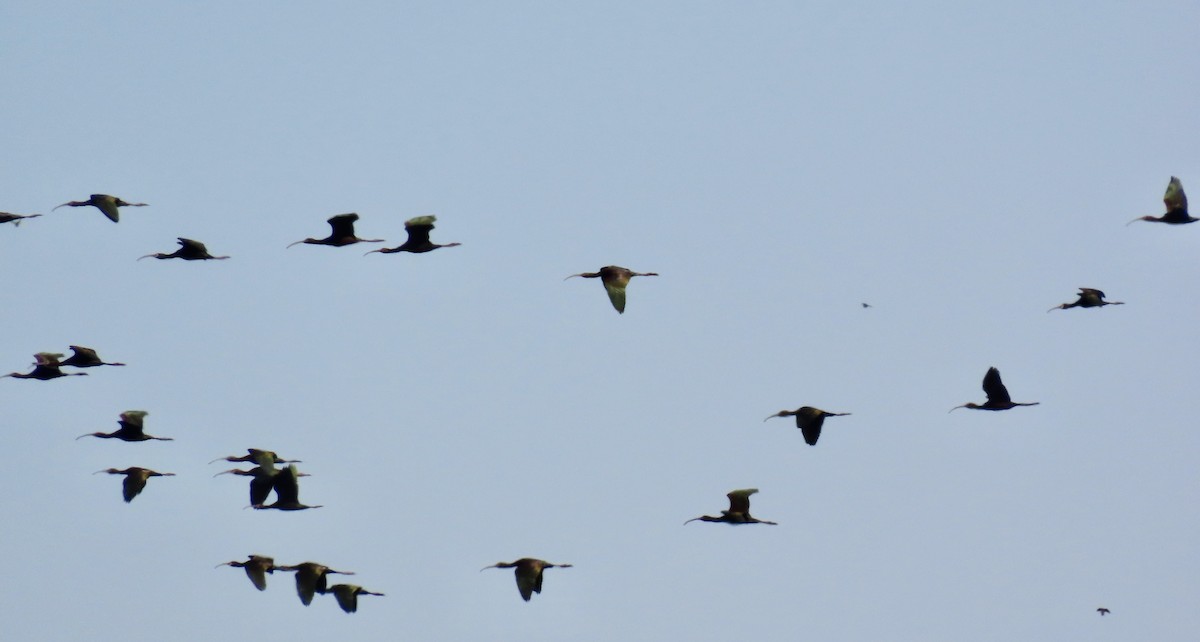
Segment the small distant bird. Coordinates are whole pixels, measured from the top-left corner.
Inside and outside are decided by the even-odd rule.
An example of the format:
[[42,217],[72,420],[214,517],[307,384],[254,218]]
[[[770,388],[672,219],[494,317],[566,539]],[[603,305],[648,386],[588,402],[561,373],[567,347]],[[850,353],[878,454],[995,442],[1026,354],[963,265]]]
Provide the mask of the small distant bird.
[[132,502],[133,498],[140,494],[146,486],[148,478],[160,476],[174,476],[174,473],[160,473],[149,469],[138,467],[130,467],[122,470],[111,468],[99,471],[93,474],[105,473],[112,474],[120,474],[125,475],[125,479],[123,483],[123,496],[126,503]]
[[170,254],[164,253],[157,253],[146,255],[139,257],[139,261],[145,258],[168,259],[178,258],[190,261],[195,260],[222,260],[230,258],[229,256],[214,256],[209,253],[205,245],[201,242],[190,239],[180,237],[176,239],[181,248]]
[[757,523],[777,525],[777,523],[758,519],[751,516],[749,510],[750,503],[749,499],[750,495],[757,493],[758,489],[733,490],[727,494],[730,504],[730,509],[721,511],[721,517],[704,515],[685,521],[684,524],[694,521],[721,522],[735,525]]
[[60,358],[64,355],[60,353],[35,353],[35,366],[33,371],[24,374],[15,372],[0,376],[0,378],[7,377],[26,379],[48,380],[66,376],[85,376],[89,373],[65,373],[60,370],[61,364]]
[[524,601],[529,602],[533,593],[540,593],[542,588],[543,574],[544,570],[550,568],[571,568],[573,564],[555,564],[534,558],[522,558],[512,562],[501,562],[485,567],[479,571],[491,568],[515,568],[514,574],[519,591]]
[[333,593],[339,605],[344,612],[349,613],[353,613],[357,611],[357,597],[360,595],[384,596],[384,594],[370,591],[365,589],[361,586],[349,584],[337,584],[328,588],[326,592]]
[[1101,607],[1096,609],[1099,614],[1103,617],[1111,612],[1108,608]]
[[100,359],[96,351],[90,348],[74,345],[69,346],[73,353],[71,357],[61,361],[60,365],[81,368],[104,366],[124,366],[127,364],[116,362],[105,362]]
[[253,462],[265,468],[274,468],[275,464],[282,463],[303,463],[302,460],[288,460],[280,458],[275,452],[252,448],[247,448],[248,455],[220,457],[209,462],[210,464],[222,460],[230,462]]
[[39,214],[21,215],[12,213],[0,212],[0,224],[12,222],[14,227],[18,227],[23,220],[43,216]]
[[994,411],[1005,410],[1020,406],[1030,406],[1039,405],[1040,402],[1021,403],[1013,402],[1006,388],[1001,380],[1000,374],[995,367],[991,367],[986,373],[982,383],[982,387],[987,397],[987,401],[983,404],[967,403],[951,409],[964,408],[988,410]]
[[1167,211],[1161,217],[1143,216],[1130,221],[1127,225],[1140,220],[1144,221],[1165,223],[1174,225],[1191,223],[1200,219],[1189,216],[1186,195],[1178,178],[1172,175],[1163,198]]
[[107,439],[113,438],[128,442],[133,442],[151,440],[173,440],[173,438],[167,438],[151,436],[144,433],[144,419],[148,412],[140,410],[129,410],[120,414],[119,424],[120,428],[116,431],[109,433],[97,432],[87,433],[76,438],[76,440],[89,436]]
[[149,204],[143,203],[131,203],[114,196],[103,194],[92,194],[87,201],[71,201],[55,207],[54,210],[66,206],[74,207],[93,206],[97,208],[115,223],[119,221],[119,213],[118,208],[127,206],[136,207],[146,206]]
[[575,277],[592,278],[600,278],[607,292],[613,306],[619,313],[623,314],[626,301],[626,287],[633,276],[658,276],[658,273],[638,273],[619,266],[604,266],[597,272],[576,274],[568,276],[564,280]]
[[861,304],[864,309],[874,307],[869,304],[864,302]]
[[287,246],[289,248],[297,244],[306,244],[325,245],[340,247],[361,242],[373,243],[385,241],[381,239],[363,239],[356,236],[353,224],[359,219],[359,215],[355,213],[347,213],[331,217],[327,221],[331,227],[331,234],[324,239],[308,238],[293,243]]
[[277,499],[274,503],[267,505],[259,503],[252,506],[256,509],[275,509],[287,511],[296,511],[323,507],[319,505],[304,505],[298,501],[298,478],[304,474],[299,473],[294,463],[272,475],[272,486],[276,493]]
[[405,222],[405,228],[409,238],[401,245],[393,248],[383,248],[368,252],[364,255],[372,253],[396,253],[400,252],[425,253],[440,248],[458,246],[462,243],[435,244],[430,241],[429,236],[437,216],[430,215],[411,218]]
[[1107,305],[1123,305],[1123,302],[1116,302],[1104,301],[1105,293],[1101,290],[1090,288],[1079,288],[1080,291],[1078,300],[1072,303],[1064,303],[1047,310],[1047,313],[1056,309],[1067,309],[1075,307],[1081,307],[1085,308],[1100,307]]
[[795,410],[782,410],[775,414],[767,417],[764,421],[777,417],[795,416],[796,425],[802,432],[805,442],[811,446],[815,446],[820,436],[823,424],[825,418],[833,416],[847,416],[852,413],[832,413],[813,407],[805,406]]
[[309,605],[316,593],[324,594],[328,591],[327,576],[333,574],[354,575],[354,572],[346,572],[334,570],[324,565],[313,562],[305,562],[300,564],[291,566],[275,566],[276,570],[296,572],[295,580],[298,595],[305,606]]
[[236,561],[232,561],[220,564],[215,567],[227,566],[243,568],[247,576],[256,588],[260,591],[264,591],[267,587],[267,581],[266,574],[275,572],[276,568],[273,557],[251,554],[246,561],[242,562]]

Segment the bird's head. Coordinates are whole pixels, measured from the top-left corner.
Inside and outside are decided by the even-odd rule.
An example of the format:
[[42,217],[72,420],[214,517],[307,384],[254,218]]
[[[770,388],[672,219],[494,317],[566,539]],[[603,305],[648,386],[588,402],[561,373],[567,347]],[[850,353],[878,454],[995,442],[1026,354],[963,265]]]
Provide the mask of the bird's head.
[[782,417],[793,416],[797,413],[795,411],[787,410],[782,410],[777,413],[771,415],[764,419],[764,422],[771,418]]
[[948,411],[948,413],[956,409],[963,408],[978,409],[982,406],[972,402],[970,402],[962,405],[956,406]]

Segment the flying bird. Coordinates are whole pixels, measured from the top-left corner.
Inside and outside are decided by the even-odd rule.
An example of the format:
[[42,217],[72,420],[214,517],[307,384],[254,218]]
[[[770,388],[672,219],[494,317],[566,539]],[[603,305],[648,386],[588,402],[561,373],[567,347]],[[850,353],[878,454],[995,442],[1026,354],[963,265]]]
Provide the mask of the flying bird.
[[430,215],[416,217],[406,221],[404,225],[409,238],[401,245],[393,248],[382,248],[368,252],[364,255],[372,253],[396,253],[400,252],[425,253],[440,248],[458,246],[462,243],[435,244],[430,241],[429,236],[437,216]]
[[295,511],[323,507],[319,505],[305,505],[299,502],[298,497],[299,488],[298,479],[302,474],[298,472],[297,467],[293,464],[273,475],[272,480],[272,486],[276,493],[277,501],[268,505],[260,503],[252,505],[256,509],[275,509],[287,511]]
[[349,584],[337,584],[328,588],[326,592],[333,593],[339,605],[344,612],[349,613],[353,613],[357,611],[357,597],[360,595],[384,596],[384,594],[370,591],[365,589],[361,586]]
[[306,562],[291,566],[277,566],[276,570],[296,572],[295,581],[298,594],[302,603],[308,606],[316,593],[325,594],[327,590],[327,576],[333,574],[354,575],[354,572],[346,572],[334,570],[324,565],[313,562]]
[[280,458],[275,452],[252,448],[247,448],[248,455],[220,457],[209,462],[210,464],[222,460],[230,462],[253,462],[260,466],[273,469],[276,463],[302,463],[302,460],[288,460]]
[[575,277],[592,278],[600,278],[607,292],[613,306],[619,313],[623,314],[626,300],[626,288],[631,278],[635,276],[658,276],[658,273],[638,273],[619,266],[604,266],[597,272],[576,274],[568,276],[564,280]]
[[1164,223],[1175,225],[1191,223],[1200,219],[1191,217],[1188,212],[1187,199],[1180,180],[1172,175],[1163,198],[1167,211],[1161,217],[1147,216],[1138,217],[1126,224],[1128,225],[1139,220]]
[[264,591],[267,587],[267,581],[266,574],[275,572],[276,568],[273,557],[251,554],[246,561],[242,562],[236,561],[232,561],[220,564],[215,567],[227,566],[243,568],[247,576],[256,588],[260,591]]
[[749,499],[750,495],[757,493],[758,489],[733,490],[727,494],[730,504],[730,509],[721,511],[721,517],[704,515],[685,521],[684,524],[694,521],[721,522],[735,525],[757,523],[777,525],[775,522],[757,519],[751,516],[749,510],[750,503]]
[[140,410],[129,410],[120,414],[119,424],[120,428],[116,431],[110,433],[94,432],[80,435],[76,440],[89,436],[107,439],[117,439],[128,442],[132,442],[152,440],[173,440],[173,438],[151,436],[144,433],[144,419],[148,412]]
[[289,248],[297,244],[327,245],[336,247],[340,247],[361,242],[371,243],[384,241],[384,239],[363,239],[356,236],[353,224],[359,219],[359,215],[355,213],[347,213],[331,217],[327,221],[331,227],[331,234],[327,237],[322,239],[308,238],[293,243],[287,246]]
[[[272,467],[259,465],[250,470],[232,469],[213,474],[214,477],[224,474],[231,474],[241,476],[247,476],[252,478],[249,484],[250,500],[250,506],[264,505],[275,486],[276,477],[284,473]],[[296,477],[311,476],[307,473],[296,473]]]
[[72,356],[60,362],[60,365],[81,368],[104,366],[124,366],[127,364],[116,362],[105,362],[100,358],[95,350],[82,346],[73,345],[69,346],[73,353]]
[[115,223],[119,221],[119,207],[136,207],[147,206],[147,203],[131,203],[114,196],[103,194],[92,194],[87,201],[71,201],[55,207],[54,210],[66,206],[74,207],[93,206],[100,210],[106,216]]
[[125,475],[125,479],[123,483],[123,496],[126,503],[130,502],[143,491],[147,483],[148,478],[162,476],[174,476],[174,473],[160,473],[149,469],[138,467],[130,467],[122,470],[111,468],[99,471],[93,474],[105,473],[112,474],[120,474]]
[[809,406],[805,406],[795,410],[782,410],[775,414],[767,417],[764,421],[777,417],[795,416],[796,425],[802,432],[805,442],[811,446],[815,446],[820,436],[825,417],[838,416],[847,416],[852,413],[833,413]]
[[155,253],[146,255],[139,257],[139,261],[145,258],[168,259],[177,258],[190,261],[195,260],[222,260],[230,258],[229,256],[214,256],[209,253],[205,245],[201,242],[190,239],[180,237],[176,239],[181,248],[170,254],[164,253]]
[[1103,617],[1111,612],[1108,608],[1101,607],[1096,609],[1099,614]]
[[514,574],[519,591],[524,601],[529,602],[534,592],[541,594],[543,575],[544,570],[550,568],[571,568],[573,564],[555,564],[534,558],[522,558],[512,562],[501,562],[485,567],[479,571],[491,568],[515,568]]
[[987,401],[983,404],[967,403],[950,409],[965,408],[996,411],[1009,409],[1019,406],[1030,406],[1039,405],[1040,402],[1021,403],[1013,402],[1006,388],[1001,380],[1000,373],[995,367],[990,367],[983,380],[982,387],[987,397]]
[[1101,290],[1090,288],[1079,288],[1080,291],[1078,300],[1072,303],[1064,303],[1047,310],[1047,313],[1057,309],[1067,309],[1077,307],[1089,308],[1100,307],[1107,305],[1123,305],[1123,302],[1118,302],[1104,301],[1105,293]]
[[60,370],[61,364],[60,358],[64,355],[60,353],[48,353],[44,352],[35,354],[35,369],[28,373],[13,372],[0,377],[10,377],[22,379],[29,379],[48,380],[66,376],[85,376],[89,373],[65,373]]
[[14,227],[18,227],[23,220],[42,216],[42,214],[21,215],[12,213],[0,212],[0,224],[12,222]]

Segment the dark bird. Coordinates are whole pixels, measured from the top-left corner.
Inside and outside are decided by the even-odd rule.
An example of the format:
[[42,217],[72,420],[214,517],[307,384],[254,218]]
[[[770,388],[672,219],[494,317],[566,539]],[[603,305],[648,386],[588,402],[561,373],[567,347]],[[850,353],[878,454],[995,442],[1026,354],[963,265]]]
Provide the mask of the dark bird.
[[42,216],[41,214],[22,215],[3,212],[0,212],[0,224],[12,222],[15,227],[19,226],[23,220]]
[[276,502],[268,505],[259,503],[252,506],[256,509],[275,509],[289,511],[295,511],[323,507],[319,505],[311,506],[300,503],[298,499],[299,488],[298,479],[301,475],[294,464],[273,474],[272,484],[277,496]]
[[[247,476],[252,478],[249,484],[250,500],[250,505],[253,506],[265,504],[271,492],[275,487],[275,479],[283,472],[274,468],[260,465],[250,470],[232,469],[213,474],[214,477],[224,474],[231,474],[241,476]],[[307,473],[296,473],[296,477],[311,476]]]
[[637,273],[623,267],[615,266],[606,266],[594,273],[582,273],[568,276],[564,280],[575,277],[592,278],[600,278],[607,292],[613,307],[620,313],[624,313],[626,298],[626,288],[631,278],[635,276],[658,276],[658,273]]
[[120,474],[125,475],[125,479],[123,483],[123,496],[126,503],[132,502],[133,498],[140,494],[146,486],[148,478],[162,476],[174,476],[174,473],[160,473],[149,469],[138,467],[130,467],[123,470],[112,468],[99,471],[93,474],[105,473],[112,474]]
[[344,612],[349,613],[353,613],[357,611],[357,597],[360,595],[384,596],[384,594],[370,591],[362,588],[361,586],[349,584],[337,584],[328,588],[326,592],[333,593],[339,605]]
[[1039,405],[1040,402],[1023,403],[1013,402],[1006,388],[1002,382],[1000,374],[994,366],[987,371],[982,383],[982,387],[987,397],[987,401],[983,404],[967,403],[951,409],[964,408],[988,410],[994,411],[1005,410],[1020,406],[1030,406]]
[[512,562],[501,562],[485,567],[479,571],[491,568],[515,568],[516,583],[523,600],[528,602],[535,592],[540,594],[542,587],[543,573],[546,568],[571,568],[573,564],[557,564],[549,563],[543,560],[532,558],[522,558]]
[[719,517],[704,515],[685,521],[684,524],[698,520],[708,522],[721,522],[735,525],[757,523],[777,525],[777,523],[758,519],[751,516],[749,510],[750,503],[749,499],[750,495],[757,493],[758,489],[733,490],[727,494],[730,504],[730,509],[721,511],[723,515]]
[[1144,221],[1165,223],[1174,225],[1191,223],[1200,219],[1189,216],[1186,195],[1178,178],[1172,175],[1163,198],[1167,211],[1161,217],[1143,216],[1130,221],[1127,225],[1140,220]]
[[396,253],[400,252],[423,253],[444,247],[452,247],[461,245],[461,243],[435,244],[430,241],[429,236],[437,217],[430,215],[416,217],[406,221],[404,225],[409,238],[401,245],[393,248],[383,248],[365,253]]
[[327,590],[327,575],[334,574],[354,575],[354,572],[346,572],[334,570],[324,565],[313,562],[306,562],[291,566],[277,566],[276,570],[296,572],[295,580],[298,595],[305,606],[309,605],[316,593],[325,594]]
[[852,413],[832,413],[813,407],[805,406],[795,410],[782,410],[775,414],[767,417],[764,421],[777,417],[795,416],[796,425],[802,432],[805,442],[811,446],[815,446],[820,436],[825,417],[838,416],[847,416]]
[[1108,608],[1101,607],[1096,609],[1099,614],[1103,617],[1111,612]]
[[222,460],[230,462],[252,462],[264,468],[274,468],[275,464],[282,463],[302,463],[302,460],[288,460],[280,458],[275,452],[252,448],[247,448],[248,455],[220,457],[209,462],[210,464]]
[[125,201],[120,198],[109,195],[101,194],[92,194],[87,201],[71,201],[58,206],[53,209],[55,210],[64,206],[76,207],[89,206],[94,206],[102,212],[114,223],[119,221],[119,213],[118,208],[127,206],[138,207],[149,205],[145,203],[130,203]]
[[60,368],[61,364],[60,359],[63,355],[59,353],[36,353],[35,358],[35,368],[29,373],[24,373],[13,372],[0,377],[10,377],[22,379],[29,379],[48,380],[66,376],[84,376],[88,374],[83,372],[73,373],[63,373]]
[[1116,302],[1104,301],[1105,293],[1097,289],[1089,288],[1079,288],[1080,291],[1078,300],[1072,303],[1064,303],[1047,310],[1047,312],[1057,309],[1067,309],[1075,307],[1091,308],[1096,307],[1101,307],[1107,305],[1123,305],[1123,302]]
[[864,302],[861,305],[863,309],[874,307],[869,304]]
[[253,584],[258,590],[263,591],[267,588],[267,580],[266,575],[273,572],[277,568],[274,563],[274,559],[270,557],[252,554],[245,562],[233,561],[220,564],[215,567],[227,566],[243,568],[247,576]]
[[167,438],[151,436],[144,433],[144,418],[149,412],[140,410],[130,410],[120,414],[119,424],[120,428],[116,431],[109,433],[97,432],[87,433],[76,438],[76,440],[89,436],[107,439],[118,439],[128,442],[133,442],[151,440],[173,440],[173,438]]
[[178,258],[190,261],[195,260],[222,260],[230,258],[229,256],[214,256],[209,253],[205,245],[201,242],[190,239],[179,237],[177,240],[180,248],[174,252],[169,254],[165,253],[157,253],[146,255],[139,257],[139,261],[145,258],[168,259]]
[[287,246],[289,248],[297,244],[306,244],[325,245],[340,247],[361,242],[373,243],[385,241],[381,239],[363,239],[356,236],[353,224],[359,219],[359,215],[355,213],[347,213],[334,216],[327,220],[332,230],[330,235],[324,239],[308,238],[295,242]]
[[124,366],[127,364],[116,362],[105,362],[100,359],[96,351],[90,348],[74,345],[68,346],[73,352],[72,356],[60,362],[61,366],[71,366],[79,368],[83,368],[101,366]]

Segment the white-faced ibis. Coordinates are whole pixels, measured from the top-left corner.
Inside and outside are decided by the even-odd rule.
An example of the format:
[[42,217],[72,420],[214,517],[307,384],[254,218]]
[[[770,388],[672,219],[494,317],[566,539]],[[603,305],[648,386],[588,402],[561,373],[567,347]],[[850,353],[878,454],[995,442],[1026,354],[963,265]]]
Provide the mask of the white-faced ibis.
[[1077,307],[1087,308],[1100,307],[1107,305],[1123,305],[1123,302],[1113,302],[1103,300],[1106,295],[1103,291],[1091,288],[1079,288],[1080,291],[1078,300],[1072,303],[1064,303],[1047,310],[1047,312],[1057,309],[1067,309]]
[[381,239],[363,239],[356,236],[353,224],[359,219],[359,215],[355,213],[347,213],[331,217],[327,221],[331,227],[331,234],[327,237],[322,239],[310,238],[295,242],[287,246],[289,248],[297,244],[306,244],[325,245],[339,247],[361,242],[373,243],[385,241]]
[[[261,465],[249,470],[232,469],[213,474],[214,477],[224,474],[230,474],[252,478],[249,484],[250,500],[250,506],[264,505],[275,486],[275,478],[283,473],[273,467],[263,466]],[[307,473],[296,473],[296,477],[311,476]]]
[[87,433],[76,438],[76,440],[89,436],[107,439],[117,439],[128,442],[133,442],[151,440],[173,440],[173,438],[167,438],[151,436],[144,433],[144,417],[148,415],[148,411],[130,410],[120,414],[119,424],[120,428],[116,431],[109,433],[97,432]]
[[847,416],[852,413],[832,413],[813,407],[805,406],[795,410],[782,410],[775,414],[767,417],[764,421],[777,417],[795,416],[796,425],[802,432],[803,438],[808,445],[815,446],[820,436],[825,417],[838,416]]
[[61,361],[59,365],[83,368],[102,366],[124,366],[127,364],[116,362],[105,362],[100,358],[95,350],[82,346],[73,345],[69,346],[73,353],[72,356]]
[[430,215],[411,218],[405,222],[405,228],[409,238],[401,245],[393,248],[383,248],[365,253],[396,253],[400,252],[425,253],[440,248],[458,246],[462,243],[435,244],[430,241],[429,236],[437,217]]
[[272,486],[276,493],[277,499],[274,503],[267,505],[261,503],[252,505],[256,509],[275,509],[287,511],[295,511],[323,507],[319,505],[304,505],[298,501],[299,486],[298,479],[301,475],[294,464],[280,470],[272,476]]
[[275,572],[276,568],[273,558],[259,555],[251,554],[246,561],[242,562],[236,561],[232,561],[220,564],[213,568],[218,568],[221,566],[230,566],[244,569],[246,575],[258,590],[263,591],[267,588],[267,581],[266,574]]
[[1096,610],[1102,617],[1110,613],[1111,611],[1107,608],[1101,607],[1096,609]]
[[92,194],[87,201],[71,201],[55,207],[54,210],[66,206],[74,207],[93,206],[100,210],[106,216],[115,223],[119,221],[119,213],[118,208],[127,206],[138,207],[149,205],[145,203],[132,203],[124,201],[120,198],[104,194]]
[[334,574],[354,575],[354,572],[346,572],[334,570],[324,565],[313,562],[306,562],[291,566],[277,566],[276,570],[297,572],[295,579],[298,596],[304,605],[309,605],[316,593],[325,594],[327,590],[327,575]]
[[626,300],[626,288],[631,278],[635,276],[658,276],[658,273],[638,273],[619,266],[604,266],[598,272],[590,273],[582,273],[568,276],[564,280],[575,277],[592,278],[600,278],[607,292],[613,306],[620,314],[624,312]]
[[275,452],[266,450],[251,448],[247,448],[248,455],[220,457],[209,462],[210,464],[222,460],[230,462],[252,462],[260,466],[273,469],[275,464],[284,463],[302,463],[302,460],[288,460],[280,458]]
[[180,237],[176,239],[181,248],[170,254],[164,253],[157,253],[146,255],[139,257],[139,261],[145,258],[168,259],[172,259],[177,258],[190,261],[195,260],[222,260],[230,258],[229,256],[214,256],[209,253],[205,245],[201,242],[190,239]]
[[23,373],[13,372],[0,377],[10,377],[22,379],[29,379],[48,380],[66,376],[86,376],[88,373],[65,373],[60,370],[61,364],[60,358],[64,355],[60,353],[35,353],[35,368],[29,373]]
[[24,220],[41,216],[43,215],[39,214],[22,215],[4,212],[0,212],[0,224],[12,222],[15,228]]
[[138,467],[130,467],[122,470],[111,468],[99,471],[93,474],[105,473],[126,475],[123,484],[123,496],[126,503],[130,502],[145,488],[148,478],[162,476],[175,476],[175,473],[160,473],[149,469]]
[[357,597],[360,595],[384,596],[384,594],[370,591],[365,589],[361,586],[349,584],[339,584],[328,587],[327,592],[333,594],[342,610],[347,613],[353,613],[357,611]]
[[530,601],[533,593],[541,593],[544,570],[548,568],[571,568],[573,564],[555,564],[534,558],[522,558],[512,562],[501,562],[485,567],[479,571],[491,568],[515,568],[514,574],[519,591],[524,601]]
[[986,402],[981,405],[973,403],[967,403],[951,409],[966,408],[996,411],[1009,409],[1019,406],[1030,406],[1039,405],[1040,402],[1021,403],[1013,402],[1006,388],[1002,382],[1000,374],[995,367],[991,367],[986,373],[982,383],[982,387],[987,397]]
[[1200,220],[1189,215],[1186,195],[1178,178],[1172,175],[1163,198],[1167,211],[1161,217],[1143,216],[1130,221],[1127,225],[1140,220],[1144,221],[1165,223],[1174,225],[1185,224]]
[[750,501],[750,495],[757,493],[758,489],[733,490],[727,494],[730,504],[730,509],[721,511],[721,517],[704,515],[688,520],[684,524],[694,521],[719,522],[736,525],[758,523],[773,525],[778,523],[758,519],[751,516],[749,511]]

